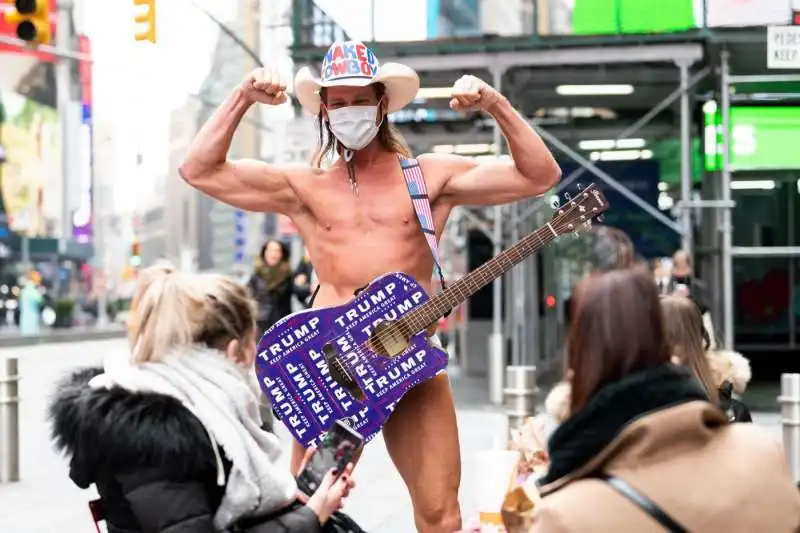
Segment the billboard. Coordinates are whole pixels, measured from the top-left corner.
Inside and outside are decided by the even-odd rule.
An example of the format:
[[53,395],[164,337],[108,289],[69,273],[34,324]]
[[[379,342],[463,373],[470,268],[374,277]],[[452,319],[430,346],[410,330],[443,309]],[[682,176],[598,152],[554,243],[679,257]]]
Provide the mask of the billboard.
[[[657,16],[653,16],[653,3],[641,0],[551,0],[550,11],[555,12],[571,8],[571,16],[565,19],[571,21],[571,33],[585,35],[596,35],[626,33],[659,33],[683,31],[699,27],[754,27],[778,24],[789,24],[792,18],[792,2],[785,0],[662,0],[658,2]],[[563,29],[554,29],[553,33],[564,33]]]
[[[93,201],[94,197],[93,180],[93,140],[92,117],[92,67],[90,62],[81,61],[79,65],[79,76],[81,99],[81,112],[79,153],[77,206],[73,213],[72,221],[73,231],[73,238],[79,243],[89,243],[93,241]],[[91,45],[88,37],[81,35],[78,39],[79,52],[91,56]]]
[[[800,153],[797,149],[797,133],[800,129],[800,107],[765,107],[737,106],[730,109],[731,140],[730,162],[732,170],[783,170],[800,168]],[[721,114],[713,102],[708,102],[704,108],[705,144],[705,166],[707,171],[717,171],[722,169],[722,119]]]
[[427,0],[427,39],[432,39],[475,36],[483,33],[480,16],[480,0]]
[[[599,178],[588,174],[582,182],[585,186],[592,181],[602,190],[611,208],[604,215],[603,223],[624,231],[631,239],[639,255],[646,259],[670,256],[678,249],[680,243],[678,234],[660,222]],[[659,193],[658,185],[661,180],[659,161],[645,160],[614,162],[596,162],[596,166],[615,178],[618,182],[634,193],[651,206],[657,209]],[[563,175],[568,175],[580,167],[573,160],[561,162]],[[565,201],[565,192],[575,195],[577,190],[574,184],[559,195],[560,204]]]
[[8,226],[14,231],[31,236],[46,236],[48,232],[48,221],[59,217],[60,167],[61,154],[59,121],[55,110],[5,90],[0,96],[7,113],[0,135],[5,151],[6,160],[2,168],[2,179],[0,189],[8,217]]

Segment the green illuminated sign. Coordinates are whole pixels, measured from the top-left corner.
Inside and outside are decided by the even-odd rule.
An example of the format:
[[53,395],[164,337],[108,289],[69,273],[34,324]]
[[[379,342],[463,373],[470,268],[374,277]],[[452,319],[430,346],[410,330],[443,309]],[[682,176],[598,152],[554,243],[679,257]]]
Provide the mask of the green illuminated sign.
[[[797,146],[800,135],[800,107],[732,107],[730,114],[731,140],[730,161],[732,170],[777,170],[800,169],[800,151]],[[707,171],[716,171],[722,169],[722,122],[721,115],[714,102],[708,102],[704,108],[705,136],[705,166]]]
[[682,31],[695,27],[693,0],[661,0],[657,1],[635,0],[575,0],[572,16],[573,33],[577,35],[602,35],[606,34],[655,33]]

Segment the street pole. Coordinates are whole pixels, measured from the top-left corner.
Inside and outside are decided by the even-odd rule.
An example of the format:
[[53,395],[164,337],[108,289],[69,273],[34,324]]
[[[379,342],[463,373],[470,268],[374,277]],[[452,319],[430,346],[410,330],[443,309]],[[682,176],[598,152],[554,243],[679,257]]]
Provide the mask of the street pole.
[[[691,119],[689,87],[689,65],[685,62],[679,64],[681,97],[680,98],[680,127],[681,175],[681,202],[688,207],[692,195]],[[681,211],[682,250],[693,256],[693,246],[692,209],[685,206]]]
[[97,327],[107,327],[109,323],[109,318],[107,310],[108,302],[108,275],[109,267],[106,257],[108,241],[106,237],[106,226],[108,222],[105,184],[101,182],[93,171],[92,178],[92,199],[93,223],[92,228],[95,258],[96,262],[95,267],[94,287],[97,292],[97,302],[98,308]]
[[[57,298],[63,291],[61,284],[61,258],[66,252],[72,230],[71,211],[71,185],[76,182],[70,178],[76,170],[72,164],[74,158],[70,151],[75,149],[79,132],[73,130],[72,110],[72,78],[71,59],[63,57],[59,57],[55,65],[56,88],[57,94],[57,108],[61,129],[61,230],[59,238],[58,257],[56,262],[55,293]],[[72,3],[67,0],[59,0],[58,5],[57,29],[55,33],[56,48],[60,50],[70,50],[72,46]]]
[[20,481],[20,465],[19,390],[19,370],[18,359],[13,356],[0,359],[0,484]]
[[[489,341],[488,375],[489,395],[491,402],[498,405],[503,402],[503,389],[505,361],[504,354],[505,350],[502,318],[503,308],[503,281],[502,276],[496,279],[493,284],[493,314],[492,331]],[[496,258],[502,251],[503,230],[502,226],[503,206],[494,206],[493,211],[493,253]],[[495,121],[493,136],[496,156],[499,158],[502,153],[502,145],[503,137],[499,124]],[[502,80],[503,70],[496,69],[492,71],[493,79],[493,84],[496,90],[502,91]]]
[[733,284],[732,261],[732,220],[730,203],[732,199],[731,192],[731,176],[730,153],[731,138],[730,125],[730,74],[728,61],[729,52],[725,50],[721,54],[720,91],[721,111],[723,135],[722,148],[721,199],[726,205],[722,210],[722,221],[720,230],[722,239],[722,275],[724,346],[725,349],[732,350],[734,345]]

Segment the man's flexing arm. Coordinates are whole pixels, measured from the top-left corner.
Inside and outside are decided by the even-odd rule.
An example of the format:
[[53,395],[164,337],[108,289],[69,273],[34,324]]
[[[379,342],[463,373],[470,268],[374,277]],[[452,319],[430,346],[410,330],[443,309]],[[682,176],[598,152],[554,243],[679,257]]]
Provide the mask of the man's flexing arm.
[[291,184],[292,175],[311,172],[309,167],[278,167],[255,160],[228,160],[227,155],[235,132],[245,114],[253,103],[240,88],[236,88],[207,121],[193,141],[179,170],[180,175],[189,185],[214,198],[232,206],[249,211],[275,212],[289,215],[297,209],[300,203]]
[[498,123],[508,143],[512,161],[479,163],[470,158],[450,155],[432,154],[420,157],[421,162],[437,168],[436,173],[445,177],[440,198],[452,205],[499,205],[542,194],[554,186],[560,178],[561,171],[550,151],[528,122],[513,107],[508,100],[482,81],[475,79],[479,96],[476,107],[490,114]]

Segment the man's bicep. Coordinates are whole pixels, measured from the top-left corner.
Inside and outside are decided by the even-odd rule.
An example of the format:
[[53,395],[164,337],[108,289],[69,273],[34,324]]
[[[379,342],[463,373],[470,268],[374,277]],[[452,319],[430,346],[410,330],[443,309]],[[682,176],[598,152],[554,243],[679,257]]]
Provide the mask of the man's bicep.
[[421,158],[437,169],[437,173],[442,174],[445,178],[442,183],[440,198],[453,206],[461,205],[487,206],[504,204],[540,194],[545,191],[536,182],[522,176],[510,162],[502,161],[483,162],[479,163],[470,158],[460,156],[433,154]]
[[181,166],[180,174],[189,185],[222,202],[240,209],[263,212],[276,212],[284,214],[291,214],[298,204],[297,197],[291,184],[292,174],[299,171],[295,169],[272,166],[259,160],[228,160],[213,169],[196,168],[190,165]]
[[228,162],[228,172],[230,176],[229,187],[224,187],[224,179],[222,181],[218,199],[233,206],[250,211],[273,212],[289,215],[298,207],[299,203],[296,193],[291,183],[292,177],[303,169],[296,167],[281,167],[254,160],[237,160]]

